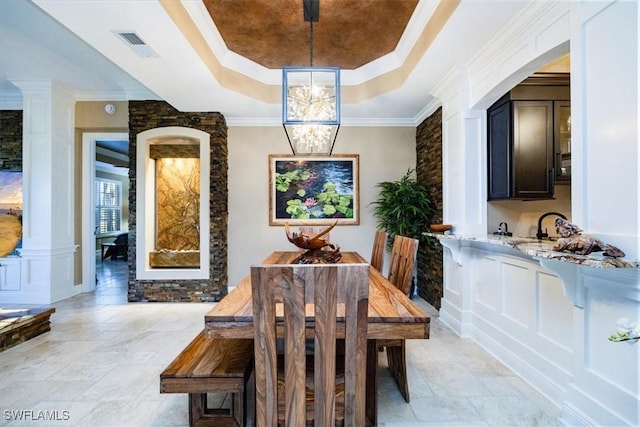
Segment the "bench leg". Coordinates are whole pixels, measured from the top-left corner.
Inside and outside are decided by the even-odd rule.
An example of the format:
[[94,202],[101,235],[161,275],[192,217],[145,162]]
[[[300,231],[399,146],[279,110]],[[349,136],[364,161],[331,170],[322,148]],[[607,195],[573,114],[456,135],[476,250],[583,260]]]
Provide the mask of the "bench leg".
[[192,427],[244,427],[245,423],[245,395],[244,391],[231,394],[230,410],[224,409],[207,409],[207,393],[189,393],[189,425]]
[[232,417],[236,422],[238,426],[244,426],[244,416],[245,412],[244,405],[245,396],[244,393],[232,393],[231,409]]
[[189,393],[189,426],[195,426],[199,423],[197,422],[204,417],[206,408],[206,394],[202,393]]

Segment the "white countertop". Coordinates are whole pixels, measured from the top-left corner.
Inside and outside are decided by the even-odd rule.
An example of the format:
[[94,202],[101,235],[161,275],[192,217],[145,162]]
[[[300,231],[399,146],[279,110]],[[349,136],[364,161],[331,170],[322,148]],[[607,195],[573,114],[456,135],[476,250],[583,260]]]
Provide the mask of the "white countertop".
[[442,241],[460,241],[484,243],[516,249],[524,254],[537,259],[545,259],[561,261],[596,268],[640,268],[640,261],[623,258],[612,258],[602,255],[602,252],[594,252],[588,255],[579,255],[572,252],[559,252],[553,250],[556,244],[555,241],[531,239],[531,238],[512,237],[496,235],[462,235],[425,232],[424,236],[434,237]]

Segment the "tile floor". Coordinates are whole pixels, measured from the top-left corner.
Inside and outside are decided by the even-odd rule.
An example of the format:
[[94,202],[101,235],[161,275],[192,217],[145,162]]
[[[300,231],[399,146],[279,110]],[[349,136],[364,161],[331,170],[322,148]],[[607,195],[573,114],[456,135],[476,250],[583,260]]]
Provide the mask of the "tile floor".
[[[0,353],[0,426],[21,426],[73,425],[78,426],[188,426],[187,395],[159,393],[159,374],[203,326],[203,314],[211,308],[211,303],[144,303],[126,304],[126,261],[106,259],[103,264],[97,259],[99,281],[96,292],[76,296],[54,304],[56,312],[52,317],[52,331]],[[405,404],[386,368],[384,353],[380,353],[379,426],[561,426],[558,409],[472,341],[459,338],[440,322],[435,311],[420,298],[415,299],[432,314],[431,339],[408,341],[408,355],[411,404]],[[37,419],[49,416],[55,420]]]

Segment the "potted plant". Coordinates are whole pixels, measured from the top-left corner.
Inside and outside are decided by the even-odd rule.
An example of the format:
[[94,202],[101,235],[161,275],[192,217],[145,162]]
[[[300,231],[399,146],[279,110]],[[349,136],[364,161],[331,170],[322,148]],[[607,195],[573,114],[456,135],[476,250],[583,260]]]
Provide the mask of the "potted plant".
[[374,213],[378,220],[377,228],[386,231],[390,237],[386,244],[389,252],[393,244],[393,238],[398,235],[421,239],[422,233],[428,230],[432,216],[435,212],[430,199],[427,187],[416,181],[413,175],[415,170],[409,169],[405,175],[398,181],[387,181],[376,184],[380,191],[378,199],[371,204],[375,206]]

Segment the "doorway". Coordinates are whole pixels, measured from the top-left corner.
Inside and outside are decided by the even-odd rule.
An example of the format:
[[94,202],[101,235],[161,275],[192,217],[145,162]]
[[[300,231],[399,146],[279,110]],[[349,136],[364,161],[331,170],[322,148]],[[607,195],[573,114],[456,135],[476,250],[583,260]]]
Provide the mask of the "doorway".
[[82,280],[84,292],[94,291],[96,287],[96,238],[97,232],[96,228],[95,211],[96,207],[95,202],[96,198],[94,182],[95,184],[97,165],[96,158],[99,144],[106,144],[115,143],[119,141],[128,141],[129,137],[128,133],[94,133],[89,132],[83,133],[82,140],[82,249]]

